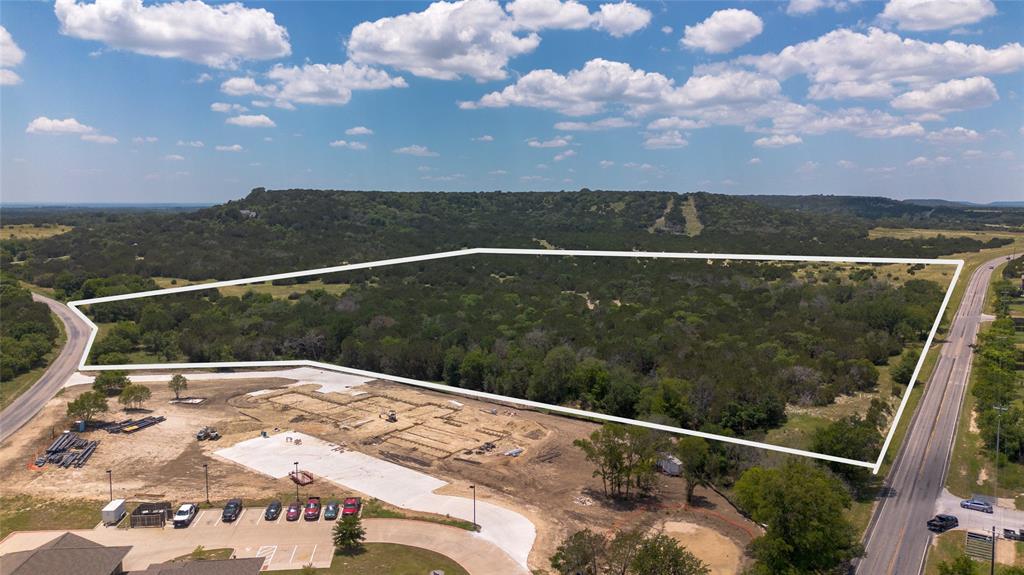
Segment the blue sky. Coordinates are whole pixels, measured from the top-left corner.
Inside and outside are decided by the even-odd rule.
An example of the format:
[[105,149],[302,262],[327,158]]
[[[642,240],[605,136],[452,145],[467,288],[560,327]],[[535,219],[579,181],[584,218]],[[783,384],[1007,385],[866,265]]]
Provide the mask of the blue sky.
[[144,3],[130,0],[56,3],[4,3],[0,12],[0,190],[3,202],[218,202],[242,196],[252,187],[470,191],[475,190],[643,189],[778,194],[849,194],[979,201],[1024,200],[1024,46],[1024,4],[941,0],[738,2],[586,3],[556,0],[401,2]]

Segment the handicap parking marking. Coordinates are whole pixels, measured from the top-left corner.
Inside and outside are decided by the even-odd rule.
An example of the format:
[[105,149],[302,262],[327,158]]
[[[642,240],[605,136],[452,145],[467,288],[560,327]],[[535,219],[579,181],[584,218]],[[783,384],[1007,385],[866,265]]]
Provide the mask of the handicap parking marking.
[[277,545],[271,545],[267,546],[261,546],[257,551],[255,557],[264,557],[264,565],[267,565],[273,562],[273,559],[277,551],[278,547]]

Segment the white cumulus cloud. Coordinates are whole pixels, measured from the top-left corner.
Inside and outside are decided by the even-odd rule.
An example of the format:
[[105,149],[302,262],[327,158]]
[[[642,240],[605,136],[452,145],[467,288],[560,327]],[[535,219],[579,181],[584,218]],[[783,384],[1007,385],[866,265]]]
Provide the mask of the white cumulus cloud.
[[798,136],[790,134],[788,135],[775,135],[763,137],[755,140],[754,145],[758,147],[767,148],[778,148],[802,143],[804,141]]
[[231,145],[219,145],[215,147],[215,150],[221,152],[240,152],[244,150],[242,146],[238,144],[233,144]]
[[587,6],[573,0],[514,0],[506,5],[506,9],[512,16],[518,25],[529,30],[540,30],[548,28],[558,29],[575,30],[587,28],[593,25],[593,18]]
[[5,27],[0,26],[0,85],[13,85],[20,84],[22,80],[18,74],[9,68],[16,67],[23,61],[25,54],[23,50],[19,47]]
[[911,31],[929,31],[946,29],[975,23],[996,13],[996,8],[991,0],[889,0],[879,18],[883,21],[894,23],[899,29]]
[[240,113],[248,111],[247,107],[235,103],[213,102],[210,106],[211,111],[221,113]]
[[270,83],[261,84],[255,78],[247,76],[230,78],[221,84],[221,91],[227,95],[236,96],[253,95],[273,100],[278,107],[290,109],[296,104],[325,105],[343,105],[349,103],[353,90],[375,90],[391,88],[403,88],[408,86],[402,77],[393,77],[381,70],[347,61],[343,64],[309,64],[287,67],[278,64],[265,74]]
[[986,107],[997,101],[999,97],[994,84],[989,78],[980,76],[959,80],[953,80],[935,85],[925,89],[911,91],[900,95],[891,101],[892,108],[907,110],[944,112]]
[[461,0],[453,2],[434,2],[421,12],[413,12],[359,24],[351,32],[347,45],[349,56],[355,63],[385,65],[424,77],[447,80],[468,76],[480,81],[504,79],[507,75],[505,67],[510,59],[532,51],[540,44],[540,37],[535,32],[519,33],[519,27],[496,0]]
[[119,140],[112,136],[100,134],[94,127],[83,124],[74,118],[56,119],[41,116],[32,120],[28,125],[25,131],[31,134],[62,135],[79,135],[81,140],[95,143],[108,144],[116,144]]
[[935,143],[966,143],[978,141],[982,139],[982,135],[975,130],[956,125],[955,127],[945,128],[941,130],[930,132],[926,135],[926,140]]
[[623,128],[635,126],[636,123],[621,117],[611,117],[589,122],[567,121],[557,122],[554,126],[555,130],[566,131],[601,131],[611,129]]
[[217,68],[234,68],[242,61],[275,59],[290,55],[291,51],[287,30],[276,23],[274,14],[264,9],[247,8],[240,3],[229,3],[212,6],[198,0],[188,0],[145,5],[142,0],[98,0],[92,3],[81,3],[76,0],[56,0],[55,11],[62,34],[81,39],[99,41],[112,48],[165,58],[178,58]]
[[365,143],[354,141],[348,141],[340,139],[330,142],[329,145],[331,147],[338,147],[350,149],[355,150],[364,150],[368,148]]
[[431,150],[425,146],[416,144],[398,148],[393,150],[394,153],[422,157],[438,157],[440,154]]
[[345,130],[345,135],[356,136],[366,136],[373,135],[374,131],[368,127],[362,126],[356,126]]
[[897,34],[873,27],[865,33],[844,29],[835,30],[815,39],[788,46],[779,52],[755,56],[741,56],[730,64],[748,67],[781,80],[804,74],[810,82],[809,95],[816,99],[860,97],[887,98],[900,91],[925,89],[953,79],[975,76],[1012,73],[1024,67],[1024,47],[1019,43],[1010,43],[991,49],[975,44],[970,45],[954,41],[935,43],[902,38]]
[[644,142],[644,147],[648,149],[671,149],[684,147],[688,145],[688,141],[684,137],[680,131],[674,130],[653,134],[646,134]]
[[556,163],[572,157],[576,156],[577,154],[575,150],[569,149],[555,155],[553,159]]
[[714,12],[711,16],[702,22],[693,26],[686,26],[681,43],[685,46],[692,49],[699,49],[709,53],[719,54],[729,52],[747,43],[763,31],[763,21],[754,13],[748,10],[738,9],[726,9]]
[[555,148],[569,146],[573,138],[572,136],[560,136],[549,140],[541,140],[534,138],[527,140],[528,146],[536,148]]
[[185,141],[187,140],[178,140],[176,146],[187,147],[200,148],[204,147],[204,142],[197,140]]
[[602,4],[599,11],[595,16],[596,25],[598,29],[606,31],[614,37],[623,37],[634,33],[646,27],[650,22],[652,18],[651,12],[627,1],[616,3]]
[[229,124],[244,127],[276,127],[276,125],[270,118],[262,114],[257,115],[241,115],[232,117],[225,120],[225,124]]

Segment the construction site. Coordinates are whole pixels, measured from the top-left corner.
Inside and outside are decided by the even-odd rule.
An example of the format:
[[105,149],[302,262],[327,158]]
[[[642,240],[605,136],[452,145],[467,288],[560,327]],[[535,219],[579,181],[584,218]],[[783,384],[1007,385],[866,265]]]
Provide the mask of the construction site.
[[[675,535],[718,574],[734,573],[749,561],[742,550],[761,531],[714,491],[699,488],[696,506],[685,506],[682,479],[662,476],[654,497],[625,504],[604,499],[592,466],[571,442],[590,434],[598,424],[403,385],[303,368],[293,370],[216,374],[187,373],[190,394],[202,402],[176,402],[166,385],[167,373],[133,374],[131,380],[151,387],[154,416],[164,417],[154,431],[109,434],[97,428],[64,440],[78,446],[76,453],[96,440],[88,465],[59,469],[27,465],[61,437],[69,424],[64,414],[67,402],[89,387],[75,384],[49,403],[40,415],[8,439],[0,455],[0,480],[9,487],[6,494],[58,500],[69,494],[105,502],[109,495],[131,501],[203,501],[207,473],[213,502],[239,497],[255,505],[296,489],[289,475],[293,460],[289,451],[276,456],[282,472],[266,472],[254,458],[275,457],[273,452],[288,434],[330,447],[304,459],[322,467],[300,465],[312,483],[301,488],[324,494],[364,495],[404,507],[402,496],[389,497],[388,475],[398,492],[407,481],[406,470],[421,478],[428,494],[468,503],[472,493],[483,503],[520,515],[533,525],[536,537],[528,551],[531,569],[544,569],[558,544],[570,533],[587,527],[609,530],[638,526]],[[323,471],[323,460],[337,458],[336,468],[351,460],[384,474],[377,484],[360,484],[356,473]],[[221,439],[205,441],[213,430]]]

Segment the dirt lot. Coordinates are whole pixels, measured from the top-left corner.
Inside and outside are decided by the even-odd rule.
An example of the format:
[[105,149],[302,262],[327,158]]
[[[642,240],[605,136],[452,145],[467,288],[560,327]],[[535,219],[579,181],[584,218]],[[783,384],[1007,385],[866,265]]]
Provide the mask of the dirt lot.
[[[295,488],[288,479],[273,480],[211,456],[212,451],[275,429],[292,429],[421,471],[452,483],[439,492],[468,497],[470,484],[477,485],[477,496],[526,515],[537,527],[537,540],[529,560],[534,569],[544,569],[557,544],[569,533],[585,527],[610,530],[637,525],[676,534],[676,521],[698,530],[679,538],[711,565],[745,564],[741,551],[758,530],[714,491],[698,489],[698,506],[684,505],[681,479],[661,477],[657,498],[626,504],[605,501],[592,469],[571,441],[589,434],[597,424],[461,398],[387,382],[374,382],[340,393],[319,393],[317,384],[283,387],[296,381],[278,378],[201,382],[199,374],[190,374],[188,395],[207,398],[199,405],[169,404],[172,394],[163,384],[148,384],[154,395],[145,406],[168,421],[129,436],[92,430],[84,435],[101,442],[94,456],[83,469],[29,469],[29,464],[67,424],[64,415],[66,402],[89,388],[77,385],[51,401],[42,413],[0,447],[0,479],[8,496],[22,493],[39,497],[83,497],[107,500],[107,468],[113,472],[114,496],[137,500],[204,500],[203,463],[209,464],[211,500],[232,498],[265,499]],[[219,442],[197,442],[194,433],[205,425],[215,426],[224,436]],[[524,451],[515,458],[503,454],[518,447]],[[127,417],[118,411],[106,415],[111,420]],[[392,409],[398,421],[386,421]]]

